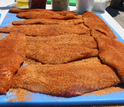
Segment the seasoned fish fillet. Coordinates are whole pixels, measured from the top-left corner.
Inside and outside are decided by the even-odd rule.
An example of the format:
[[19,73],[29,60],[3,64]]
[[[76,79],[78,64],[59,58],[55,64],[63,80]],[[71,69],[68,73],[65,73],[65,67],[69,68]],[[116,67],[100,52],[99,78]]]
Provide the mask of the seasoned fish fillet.
[[13,8],[9,9],[9,12],[14,13],[25,12],[29,12],[42,11],[47,13],[47,12],[55,14],[53,13],[56,12],[56,13],[64,16],[68,14],[78,15],[78,13],[69,11],[64,11],[66,10],[61,11],[52,11],[54,10],[50,11],[52,10],[40,9],[20,9],[16,8]]
[[92,29],[91,32],[91,36],[95,38],[99,38],[101,36],[106,36],[104,33],[94,29]]
[[9,12],[14,13],[20,14],[24,15],[24,14],[28,13],[28,12],[33,14],[38,12],[39,14],[44,15],[50,15],[48,16],[53,15],[58,16],[56,15],[61,16],[63,15],[59,15],[57,12],[49,10],[43,9],[9,9]]
[[117,73],[119,76],[122,82],[124,82],[124,43],[121,42],[115,39],[111,39],[105,36],[99,36],[99,38],[96,38],[96,40],[98,43],[99,52],[99,56],[103,63],[108,65],[115,69],[116,69]]
[[50,26],[46,25],[20,25],[20,26],[4,27],[0,27],[0,33],[8,33],[14,31],[12,32],[17,32],[17,31],[25,34],[31,36],[56,36],[64,34],[73,34],[71,33],[76,34],[81,34],[90,33],[90,29],[85,27],[86,26],[75,26],[77,25],[73,26],[69,26],[65,25],[66,26],[62,25],[64,26],[58,25],[48,25]]
[[0,40],[0,94],[6,94],[7,91],[10,87],[12,82],[13,76],[15,73],[19,68],[21,64],[25,59],[25,50],[26,44],[25,35],[23,34],[13,32],[11,33],[9,34],[11,35],[6,36],[4,39]]
[[[44,11],[35,11],[35,12],[21,12],[17,14],[17,17],[19,17],[19,18],[26,18],[26,19],[58,19],[58,20],[67,20],[67,19],[79,19],[79,17],[75,15],[72,14],[68,14],[66,16],[62,16],[63,15],[57,14],[56,12],[53,13],[53,12],[47,12],[48,11],[44,12]],[[52,14],[51,14],[52,13]]]
[[80,46],[90,48],[97,49],[97,43],[91,35],[90,37],[90,34],[79,35],[77,34],[66,34],[64,35],[55,36],[47,37],[41,37],[37,36],[39,37],[26,36],[27,44],[29,45],[36,44],[40,45],[38,44],[45,44],[43,43],[47,44],[51,44],[54,45],[52,44],[61,45],[76,46]]
[[24,67],[21,67],[18,72],[14,77],[12,84],[12,88],[23,88],[31,91],[43,93],[58,96],[64,96],[68,97],[80,95],[84,94],[84,93],[93,91],[112,86],[116,85],[121,82],[115,73],[109,66],[101,64],[99,60],[96,58],[90,58],[81,61],[77,61],[72,63],[64,64],[53,65],[45,64],[46,65],[38,64],[34,64],[28,65]]
[[54,11],[57,12],[59,14],[64,16],[68,14],[78,15],[78,13],[76,12],[69,11],[63,10],[61,11]]
[[27,45],[26,48],[26,56],[29,58],[34,59],[44,64],[59,64],[66,63],[72,61],[73,61],[84,58],[98,56],[98,50],[96,49],[90,49],[85,47],[79,46],[72,46],[55,45],[49,44],[51,45],[45,44],[41,44],[43,45],[37,44],[30,44],[32,45]]
[[111,38],[116,38],[115,34],[114,33],[110,28],[100,17],[95,14],[91,12],[86,12],[84,13],[83,13],[82,17],[84,21],[84,24],[91,29],[95,29],[103,33],[107,36]]
[[29,25],[36,24],[49,25],[55,25],[53,24],[60,25],[76,25],[83,24],[83,20],[81,19],[65,20],[60,20],[46,19],[25,19],[27,20],[19,21],[13,21],[12,24],[15,25]]
[[32,11],[48,11],[44,9],[20,9],[16,8],[12,8],[8,10],[10,11],[8,12],[13,13],[25,12]]
[[41,18],[45,19],[43,18],[48,19],[63,19],[61,20],[70,19],[79,19],[78,14],[79,13],[67,11],[55,11],[43,9],[9,9],[9,12],[13,13],[17,13],[17,16],[23,18],[27,18],[32,19],[33,18],[34,19]]

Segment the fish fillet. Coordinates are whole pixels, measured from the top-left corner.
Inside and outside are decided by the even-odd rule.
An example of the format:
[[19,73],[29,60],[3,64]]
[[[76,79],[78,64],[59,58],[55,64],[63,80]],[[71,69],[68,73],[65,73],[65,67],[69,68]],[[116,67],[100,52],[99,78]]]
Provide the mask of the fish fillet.
[[73,34],[71,33],[76,34],[81,34],[90,33],[90,29],[85,27],[86,26],[75,26],[77,25],[73,26],[69,26],[65,25],[66,26],[62,25],[64,26],[58,25],[48,25],[50,26],[46,25],[20,25],[20,26],[4,27],[0,27],[0,33],[4,33],[15,32],[20,32],[26,34],[24,35],[33,36],[56,36],[64,34]]
[[45,9],[22,9],[16,8],[12,8],[8,10],[10,11],[8,12],[13,13],[25,12],[34,11],[48,11]]
[[20,9],[16,8],[13,8],[9,9],[10,14],[11,13],[15,13],[26,12],[36,12],[34,11],[38,12],[36,11],[40,12],[38,11],[43,11],[47,13],[47,12],[55,14],[53,13],[56,12],[56,13],[64,16],[68,14],[78,15],[78,13],[69,11],[64,11],[66,10],[60,11],[52,11],[54,10],[50,11],[52,10],[40,9]]
[[84,24],[91,29],[95,29],[103,33],[107,36],[111,38],[116,38],[116,36],[112,30],[110,28],[100,17],[95,14],[91,12],[86,12],[84,13],[83,13],[82,17],[84,21]]
[[61,16],[63,15],[59,15],[57,12],[49,10],[43,9],[9,9],[9,12],[13,13],[17,13],[17,16],[19,14],[20,15],[24,15],[28,13],[28,12],[34,14],[34,13],[38,13],[42,15],[49,15],[50,18],[50,15]]
[[28,18],[30,19],[34,18],[33,19],[39,18],[52,19],[50,18],[55,19],[65,19],[63,20],[68,19],[79,19],[78,14],[79,13],[67,11],[55,11],[43,9],[9,9],[9,12],[12,13],[17,13],[17,16],[23,18]]
[[27,20],[19,21],[13,21],[12,24],[15,25],[29,25],[36,24],[49,25],[55,25],[53,24],[60,25],[76,25],[83,24],[83,20],[81,19],[65,20],[60,20],[46,19],[25,19]]
[[98,36],[100,37],[96,38],[97,44],[98,42],[99,54],[100,58],[104,64],[106,64],[114,68],[115,70],[116,68],[117,73],[119,76],[122,82],[124,82],[124,43],[121,42],[115,39],[111,39],[105,36]]
[[84,58],[98,56],[98,50],[96,49],[90,49],[85,47],[79,46],[69,46],[57,45],[49,44],[51,45],[45,44],[41,44],[43,45],[37,44],[30,44],[32,45],[27,45],[26,48],[26,56],[29,58],[34,59],[44,64],[59,64],[66,63],[72,61],[73,61]]
[[95,38],[99,38],[101,36],[106,36],[103,32],[93,29],[91,31],[91,36]]
[[30,19],[55,19],[62,20],[73,19],[77,19],[81,18],[77,16],[72,14],[68,14],[65,16],[61,16],[63,15],[57,14],[58,13],[51,11],[53,12],[49,12],[45,11],[47,12],[41,11],[36,11],[34,12],[21,12],[17,14],[17,17],[21,18]]
[[63,10],[61,11],[54,11],[57,12],[59,14],[64,16],[68,14],[72,14],[77,16],[79,14],[76,12],[69,11]]
[[80,95],[84,94],[84,93],[93,91],[112,86],[116,85],[121,82],[115,73],[109,66],[101,64],[99,60],[96,58],[90,58],[84,60],[66,64],[51,65],[45,64],[46,65],[38,64],[34,64],[28,65],[24,67],[21,67],[18,72],[14,77],[12,84],[12,88],[23,88],[31,91],[43,93],[52,95],[57,96],[64,96],[68,97]]
[[27,43],[28,45],[37,44],[45,44],[43,43],[47,44],[51,44],[54,45],[52,44],[61,45],[75,46],[79,46],[95,49],[97,49],[97,43],[93,37],[91,36],[90,35],[90,34],[79,35],[77,34],[67,34],[63,35],[56,36],[46,37],[41,37],[37,36],[39,37],[26,36]]
[[11,33],[9,34],[11,35],[6,36],[4,39],[0,40],[0,94],[6,94],[7,91],[10,87],[12,82],[13,76],[15,73],[19,68],[21,64],[25,59],[25,50],[26,44],[25,35],[23,34],[13,32]]

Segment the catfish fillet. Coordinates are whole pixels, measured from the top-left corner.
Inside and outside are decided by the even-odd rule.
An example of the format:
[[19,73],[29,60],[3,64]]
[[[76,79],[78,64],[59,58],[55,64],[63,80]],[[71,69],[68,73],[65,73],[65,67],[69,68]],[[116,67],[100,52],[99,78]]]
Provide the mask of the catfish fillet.
[[121,42],[115,39],[111,39],[105,36],[98,36],[100,37],[96,38],[97,43],[98,41],[99,52],[100,60],[101,58],[102,62],[114,68],[115,70],[116,68],[117,73],[124,84],[124,43]]
[[90,29],[85,27],[85,26],[82,27],[78,26],[74,25],[76,26],[69,26],[65,25],[67,26],[55,25],[48,25],[50,26],[46,25],[20,25],[20,26],[4,27],[0,27],[0,33],[8,33],[14,31],[12,32],[17,32],[17,31],[25,34],[29,36],[57,36],[63,34],[73,34],[71,33],[76,34],[84,34],[89,32],[90,34]]
[[94,38],[88,34],[81,35],[75,34],[67,34],[63,35],[56,36],[46,37],[38,37],[26,36],[27,44],[30,45],[35,44],[39,45],[40,44],[45,44],[43,43],[48,44],[63,45],[66,46],[66,45],[69,46],[80,46],[89,48],[93,49],[97,49],[97,44]]
[[58,45],[54,45],[50,44],[50,45],[45,44],[41,45],[35,44],[36,45],[31,44],[33,45],[27,45],[26,50],[26,56],[29,58],[34,59],[42,63],[47,64],[60,64],[65,63],[76,60],[84,58],[98,56],[98,50],[96,49],[90,49],[85,47],[79,46],[68,46]]
[[38,11],[48,11],[44,9],[20,9],[16,8],[13,8],[9,9],[10,14],[11,13],[15,13],[26,12],[33,11],[31,12]]
[[18,14],[16,15],[20,18],[35,19],[58,19],[62,20],[71,19],[79,19],[78,15],[77,17],[78,14],[74,12],[65,11],[61,11],[57,12],[49,10],[43,9],[10,9],[9,12],[16,13]]
[[64,16],[68,14],[72,14],[77,16],[78,14],[79,13],[68,11],[64,11],[66,10],[61,11],[54,11],[43,9],[20,9],[16,8],[13,8],[9,9],[10,14],[11,13],[15,13],[26,12],[38,12],[39,11],[40,12],[41,11],[45,13],[49,13],[48,12],[52,14],[55,14],[55,12],[58,14],[63,15]]
[[95,29],[103,33],[107,36],[111,38],[116,38],[115,34],[114,33],[110,28],[100,17],[95,14],[91,12],[85,12],[84,14],[83,12],[82,18],[83,16],[84,23],[86,26],[92,29]]
[[18,73],[14,76],[12,84],[12,88],[23,88],[31,91],[43,93],[52,95],[57,96],[64,96],[69,97],[74,96],[81,95],[87,92],[89,92],[116,85],[121,82],[120,81],[118,77],[117,77],[115,73],[111,68],[106,65],[101,64],[99,60],[96,58],[90,58],[84,60],[66,64],[51,65],[45,64],[47,65],[38,64],[34,64],[28,65],[19,69]]
[[75,15],[71,14],[67,14],[66,16],[61,16],[63,15],[57,14],[57,13],[52,11],[50,12],[44,11],[46,12],[42,11],[37,11],[33,12],[21,12],[17,14],[17,17],[21,18],[30,19],[54,19],[61,20],[74,19],[79,19],[79,17]]
[[3,39],[1,40],[0,41],[0,94],[6,94],[7,91],[10,87],[12,82],[13,76],[15,73],[19,68],[21,64],[25,59],[25,51],[26,41],[24,37],[24,34],[14,33],[10,33],[10,35],[9,35]]
[[56,24],[61,25],[76,25],[83,24],[83,20],[81,19],[77,19],[73,20],[75,19],[71,20],[60,20],[46,19],[25,19],[27,20],[17,21],[13,21],[12,24],[15,25],[30,25],[35,24],[48,25],[56,25],[54,24],[58,25]]

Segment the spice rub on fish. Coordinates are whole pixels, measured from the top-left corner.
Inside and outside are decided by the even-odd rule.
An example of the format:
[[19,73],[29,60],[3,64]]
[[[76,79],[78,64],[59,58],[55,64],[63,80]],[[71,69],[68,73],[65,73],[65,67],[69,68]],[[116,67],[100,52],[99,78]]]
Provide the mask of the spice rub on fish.
[[56,36],[64,34],[82,34],[89,33],[90,35],[90,29],[84,26],[85,25],[79,26],[74,25],[76,26],[70,26],[64,25],[66,26],[62,25],[64,26],[58,25],[48,25],[50,26],[46,25],[20,25],[20,26],[4,27],[0,27],[0,33],[6,33],[13,32],[17,32],[17,31],[26,34],[24,35],[33,36]]
[[46,94],[57,96],[62,96],[69,97],[74,96],[81,95],[87,92],[91,92],[92,91],[97,90],[108,87],[117,85],[120,81],[116,74],[115,73],[109,66],[101,64],[99,60],[96,58],[90,58],[85,60],[77,61],[72,63],[64,64],[51,65],[47,64],[44,65],[40,64],[34,64],[28,65],[24,67],[21,67],[18,72],[14,77],[12,84],[12,88],[23,88],[32,91],[36,92],[40,92]]
[[60,11],[56,11],[43,9],[20,9],[16,8],[13,8],[9,9],[10,14],[11,13],[15,13],[26,12],[32,12],[39,11],[43,11],[47,13],[48,12],[52,14],[52,13],[55,14],[56,14],[56,13],[64,16],[68,14],[78,15],[78,13],[69,11],[64,11],[66,10]]
[[63,45],[65,46],[61,45],[45,44],[39,45],[41,44],[30,44],[32,45],[27,45],[26,48],[26,56],[29,58],[34,59],[44,64],[60,64],[69,62],[77,60],[84,58],[92,57],[97,56],[98,56],[98,50],[96,49],[90,49],[85,47],[79,46],[71,46]]
[[30,19],[56,19],[61,20],[74,19],[79,19],[79,17],[71,14],[66,14],[68,15],[64,16],[57,14],[53,14],[53,15],[43,12],[44,13],[40,12],[20,12],[22,13],[18,13],[17,16],[17,17],[21,18]]
[[10,9],[9,12],[16,13],[17,13],[17,17],[21,18],[32,19],[56,19],[60,20],[75,19],[79,19],[78,14],[74,12],[72,12],[66,11],[68,12],[63,11],[59,12],[61,11],[57,12],[49,10],[41,9],[23,9],[25,10],[21,9]]
[[0,40],[0,94],[6,94],[7,91],[10,87],[12,82],[13,76],[15,73],[19,68],[21,64],[25,59],[25,50],[26,44],[25,35],[23,34],[18,33],[14,32],[11,32],[11,33],[4,38],[5,39]]
[[12,24],[15,25],[31,25],[35,24],[48,25],[78,25],[83,24],[83,20],[81,19],[65,20],[60,20],[46,19],[25,19],[27,20],[17,21],[13,21]]
[[115,39],[111,39],[107,37],[102,35],[103,36],[98,36],[100,37],[96,38],[96,40],[98,44],[99,52],[99,56],[102,62],[105,64],[110,66],[116,70],[118,75],[123,83],[124,83],[124,43],[121,42]]
[[28,45],[37,44],[35,45],[44,44],[48,44],[52,45],[50,44],[54,45],[52,44],[59,45],[67,46],[65,45],[70,46],[80,46],[89,48],[93,49],[97,49],[97,43],[93,37],[88,34],[79,35],[77,34],[67,34],[63,35],[56,36],[46,37],[41,37],[37,36],[37,37],[30,36],[26,36],[26,40]]
[[59,14],[64,16],[68,14],[72,14],[78,16],[76,15],[80,15],[76,12],[69,11],[63,10],[61,11],[54,11],[57,12]]
[[25,12],[32,11],[47,11],[44,9],[22,9],[16,8],[12,8],[8,10],[10,11],[8,12],[13,13]]
[[84,21],[84,25],[85,25],[91,29],[94,29],[99,31],[103,33],[108,37],[112,38],[116,38],[116,35],[114,33],[106,23],[97,15],[91,12],[86,12],[82,14],[82,18]]

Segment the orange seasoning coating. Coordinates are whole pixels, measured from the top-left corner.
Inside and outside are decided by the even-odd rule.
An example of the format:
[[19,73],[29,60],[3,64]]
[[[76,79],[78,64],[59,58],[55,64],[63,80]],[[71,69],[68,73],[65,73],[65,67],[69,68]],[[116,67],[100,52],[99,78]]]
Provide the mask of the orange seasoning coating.
[[10,88],[12,81],[13,76],[15,73],[19,68],[21,64],[25,59],[25,51],[26,41],[24,36],[26,35],[22,34],[13,32],[11,34],[4,38],[5,39],[0,40],[0,94],[6,94],[7,90]]
[[107,36],[108,37],[112,38],[116,38],[116,36],[109,26],[97,15],[91,12],[86,12],[84,13],[83,13],[82,17],[84,21],[84,24],[92,30],[93,29],[97,30],[101,32]]
[[112,67],[115,69],[122,82],[124,83],[124,43],[121,42],[115,39],[111,39],[108,37],[101,35],[103,36],[99,36],[98,39],[96,36],[96,40],[98,44],[99,50],[99,56],[101,60],[103,63]]
[[32,59],[34,59],[42,63],[47,64],[59,64],[66,63],[72,61],[79,60],[77,59],[87,58],[91,57],[98,56],[98,50],[96,49],[91,49],[86,47],[78,46],[69,46],[59,45],[55,45],[49,44],[51,45],[45,44],[41,45],[35,44],[36,45],[31,44],[33,45],[27,45],[26,50],[26,56]]
[[90,33],[90,29],[84,26],[85,25],[81,26],[75,26],[77,25],[73,26],[67,25],[60,26],[62,25],[48,25],[50,26],[46,25],[19,25],[21,26],[6,27],[0,27],[0,33],[4,33],[15,32],[17,31],[26,34],[24,35],[33,36],[56,36],[64,34],[83,34]]
[[70,63],[66,64],[48,65],[50,64],[41,65],[43,64],[34,64],[28,65],[24,67],[21,67],[18,72],[14,77],[12,84],[12,87],[15,88],[23,88],[31,91],[44,93],[56,96],[64,96],[69,97],[74,96],[81,95],[87,92],[91,92],[92,91],[97,90],[115,85],[116,85],[121,82],[120,81],[113,70],[108,66],[101,64],[98,58],[89,58],[87,59]]
[[17,97],[15,98],[13,98],[8,100],[9,102],[18,101],[23,101],[32,100],[33,97],[32,96],[28,90],[25,90],[20,88],[14,89],[10,88],[9,91],[10,92],[14,93],[13,94],[13,96]]

